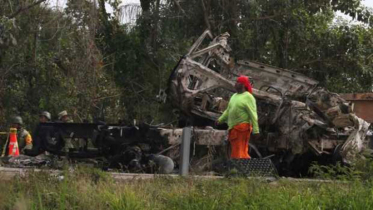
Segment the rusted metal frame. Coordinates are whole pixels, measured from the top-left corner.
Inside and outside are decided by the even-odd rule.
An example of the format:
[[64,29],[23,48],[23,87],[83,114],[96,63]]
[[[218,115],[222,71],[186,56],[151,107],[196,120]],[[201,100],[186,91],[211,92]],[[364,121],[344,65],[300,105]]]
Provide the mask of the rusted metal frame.
[[[197,128],[193,129],[194,140],[197,146],[198,145],[207,145],[216,146],[223,145],[224,142],[228,135],[227,131],[223,130],[207,129],[202,129]],[[182,143],[181,142],[182,130],[181,128],[175,129],[159,128],[159,132],[161,136],[166,137],[167,137],[168,141],[168,144],[173,145]]]
[[303,115],[302,118],[303,120],[312,125],[316,125],[322,128],[327,128],[328,125],[327,124],[315,119],[311,119],[309,116]]
[[208,35],[212,40],[213,38],[213,36],[209,30],[206,30],[196,41],[192,46],[189,51],[186,55],[187,56],[191,55],[193,52],[194,51],[197,49],[206,37]]
[[[214,89],[218,87],[222,87],[233,92],[234,90],[234,83],[228,80],[219,74],[212,70],[202,64],[190,59],[190,57],[187,57],[184,62],[185,62],[184,65],[197,66],[197,68],[192,68],[192,69],[188,71],[190,75],[191,74],[195,72],[201,73],[203,75],[211,79],[212,78],[215,80],[217,77],[219,81],[217,83],[221,84],[222,81],[229,84],[210,87],[200,90],[196,91],[192,91],[188,90],[182,82],[183,88],[183,89],[193,94],[189,97],[194,97],[197,93],[209,91],[209,90]],[[277,97],[275,94],[271,94],[264,91],[256,90],[254,90],[254,95],[257,97],[269,100],[275,104],[280,104],[278,103],[282,101],[281,97]],[[220,46],[224,48],[225,49],[220,43],[213,45],[198,52],[205,53],[211,51],[218,46]],[[192,47],[192,50],[202,42],[206,35],[205,32],[196,42]],[[182,76],[187,77],[187,74]],[[193,53],[193,50],[189,51]],[[190,56],[190,53],[187,54]],[[212,57],[208,58],[209,59]]]
[[[194,61],[188,58],[186,58],[185,63],[189,68],[186,72],[183,72],[184,81],[181,84],[186,92],[192,93],[192,97],[201,92],[205,92],[218,87],[222,87],[233,92],[234,92],[234,83],[228,80],[219,74],[197,62]],[[191,90],[186,87],[185,83],[185,79],[187,79],[189,75],[202,76],[207,77],[210,81],[214,81],[211,83],[215,83],[215,85],[203,89],[197,90]]]
[[253,95],[257,98],[264,100],[265,100],[270,103],[274,105],[279,105],[282,101],[283,100],[280,96],[263,91],[253,88]]
[[[183,70],[186,66],[190,68],[190,70],[184,70],[183,74],[184,82],[181,80],[181,85],[184,92],[187,92],[191,94],[189,97],[195,97],[199,93],[204,92],[221,87],[233,92],[234,92],[234,82],[231,81],[225,78],[221,75],[197,62],[194,61],[188,58],[186,58],[183,64]],[[217,85],[207,87],[203,89],[197,90],[191,90],[187,88],[185,84],[185,80],[190,75],[200,76],[202,75],[208,78],[213,81]],[[278,105],[284,100],[279,96],[269,93],[265,91],[261,91],[256,89],[253,89],[254,96],[267,101],[273,104]]]
[[285,95],[295,95],[309,94],[314,91],[317,86],[318,82],[312,79],[305,76],[296,74],[286,70],[273,67],[267,66],[263,64],[254,63],[247,61],[239,61],[233,70],[233,74],[238,74],[249,75],[253,83],[254,87],[259,88],[259,89],[264,86],[272,87],[276,89],[280,90],[281,94]]
[[220,117],[221,113],[217,113],[204,110],[201,110],[194,108],[191,111],[191,113],[196,114],[196,115],[206,117],[208,119],[212,120],[216,120]]
[[281,115],[282,117],[282,115],[286,109],[290,109],[288,108],[290,107],[286,106],[285,102],[286,103],[285,101],[281,101],[281,102],[276,111],[275,114],[274,118],[271,120],[271,124],[274,124]]
[[318,84],[319,82],[303,75],[298,73],[294,72],[284,69],[279,68],[264,64],[251,61],[240,60],[236,62],[238,63],[236,64],[249,67],[252,69],[263,72],[264,71],[279,76],[284,77],[304,83],[308,84],[313,86]]
[[[309,140],[307,141],[307,145],[314,151],[316,155],[326,154],[330,154],[330,152],[328,152],[332,150],[339,144],[344,143],[344,140],[323,139],[318,139],[320,140]],[[327,151],[328,149],[329,151]]]
[[188,56],[190,58],[195,58],[200,56],[211,51],[220,47],[225,48],[221,43],[218,43],[211,45],[203,49],[193,53]]
[[[185,70],[179,73],[182,74],[177,76],[180,78],[180,86],[181,84],[183,90],[186,92],[193,94],[192,96],[194,96],[198,93],[210,90],[219,87],[221,87],[233,92],[234,92],[234,82],[225,78],[221,75],[197,62],[194,61],[190,59],[186,58],[183,62],[183,67],[180,69],[185,69],[184,65],[185,66],[189,66],[190,70]],[[189,90],[186,86],[182,80],[187,78],[188,74],[189,75],[196,72],[199,73],[199,74],[209,78],[210,80],[214,80],[216,84],[220,84],[215,86],[199,90]],[[272,103],[276,105],[280,104],[282,100],[282,98],[281,97],[274,94],[269,93],[265,91],[261,91],[257,89],[253,88],[253,92],[254,96]]]

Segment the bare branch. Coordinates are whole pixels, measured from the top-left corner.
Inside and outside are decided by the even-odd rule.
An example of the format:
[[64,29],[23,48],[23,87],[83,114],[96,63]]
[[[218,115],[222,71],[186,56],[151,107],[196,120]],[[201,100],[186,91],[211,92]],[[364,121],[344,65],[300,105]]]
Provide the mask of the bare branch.
[[187,16],[184,9],[181,7],[179,0],[173,0],[176,6],[181,12],[184,16]]
[[46,1],[47,0],[39,0],[30,5],[26,7],[21,7],[15,12],[8,17],[9,18],[13,18],[15,17],[22,12],[26,11],[32,8],[33,7],[38,5]]
[[207,28],[211,31],[211,26],[208,19],[208,15],[204,0],[201,0],[202,7],[204,15],[204,20]]
[[278,13],[278,14],[267,16],[258,17],[254,18],[250,18],[249,20],[264,20],[271,19],[275,18],[279,16],[283,16],[285,14],[283,13]]
[[[278,13],[278,14],[267,16],[258,17],[252,18],[241,18],[235,19],[231,18],[227,19],[226,20],[221,22],[218,26],[217,28],[219,28],[223,25],[229,23],[227,22],[236,21],[237,23],[242,22],[246,22],[244,21],[248,22],[261,20],[265,20],[274,21],[274,18],[285,15],[284,13]],[[275,22],[277,22],[276,20]]]

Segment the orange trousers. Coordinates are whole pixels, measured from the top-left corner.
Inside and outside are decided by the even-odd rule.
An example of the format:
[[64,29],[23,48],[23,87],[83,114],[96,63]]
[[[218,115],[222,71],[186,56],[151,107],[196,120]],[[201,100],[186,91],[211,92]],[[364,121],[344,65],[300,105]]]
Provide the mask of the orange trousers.
[[233,159],[250,159],[249,152],[249,143],[250,137],[252,130],[252,125],[248,123],[242,123],[233,127],[229,132],[229,137],[228,137],[231,147],[231,153],[230,157]]

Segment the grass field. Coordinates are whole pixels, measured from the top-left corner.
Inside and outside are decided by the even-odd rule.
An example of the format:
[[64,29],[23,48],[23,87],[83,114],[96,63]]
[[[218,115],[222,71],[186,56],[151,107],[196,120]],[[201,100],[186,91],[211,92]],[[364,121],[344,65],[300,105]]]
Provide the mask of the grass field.
[[336,209],[373,209],[373,183],[369,181],[353,180],[347,183],[334,182],[330,183],[291,182],[287,180],[281,180],[273,182],[262,181],[255,179],[231,178],[208,180],[200,180],[189,178],[157,178],[149,180],[115,181],[108,175],[101,171],[89,169],[80,169],[73,172],[67,172],[62,176],[53,177],[43,172],[29,174],[28,178],[16,178],[11,181],[0,181],[0,209],[35,209],[39,210],[48,209],[128,209],[132,210],[141,209],[224,209]]

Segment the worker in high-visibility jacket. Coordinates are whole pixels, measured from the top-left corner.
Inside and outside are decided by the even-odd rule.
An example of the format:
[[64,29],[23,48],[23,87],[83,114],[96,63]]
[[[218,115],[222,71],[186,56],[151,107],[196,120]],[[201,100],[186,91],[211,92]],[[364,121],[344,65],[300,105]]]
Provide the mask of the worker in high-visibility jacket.
[[257,112],[256,101],[252,93],[252,88],[248,77],[239,76],[235,85],[236,93],[233,95],[231,97],[227,108],[221,116],[217,121],[217,125],[225,122],[228,124],[229,134],[228,138],[231,148],[231,153],[230,157],[233,159],[250,159],[249,152],[249,143],[251,132],[256,139],[259,133],[258,119]]
[[20,150],[20,153],[22,154],[26,153],[23,151],[27,150],[31,150],[32,148],[32,138],[30,134],[23,126],[23,121],[21,117],[19,116],[17,116],[13,118],[11,126],[12,128],[16,128],[17,130],[17,138],[18,146]]
[[44,111],[39,114],[39,123],[32,134],[32,148],[31,150],[29,149],[24,150],[25,154],[31,156],[36,156],[43,153],[45,150],[47,142],[43,142],[41,138],[42,133],[40,133],[40,132],[42,128],[42,124],[40,123],[50,123],[51,121],[51,115],[48,111]]

